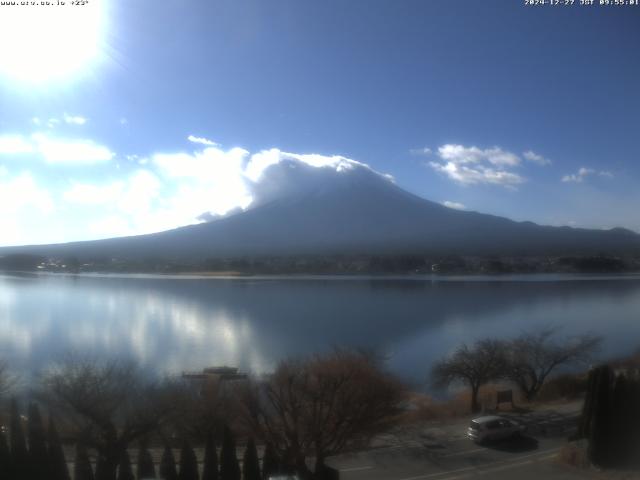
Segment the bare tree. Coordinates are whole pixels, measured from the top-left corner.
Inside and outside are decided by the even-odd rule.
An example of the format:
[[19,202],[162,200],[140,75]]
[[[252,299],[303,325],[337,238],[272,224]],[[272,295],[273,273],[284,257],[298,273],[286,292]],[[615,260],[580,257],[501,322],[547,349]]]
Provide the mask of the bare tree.
[[436,363],[431,372],[434,384],[439,387],[447,387],[453,383],[461,382],[469,386],[471,390],[471,410],[474,414],[480,410],[478,399],[479,390],[481,386],[495,379],[500,378],[504,371],[506,362],[504,342],[491,339],[478,340],[470,347],[464,343],[454,351],[452,355]]
[[601,342],[601,338],[592,334],[586,334],[559,340],[554,337],[557,332],[558,328],[545,328],[539,331],[525,333],[508,343],[505,376],[517,386],[528,401],[534,400],[549,375],[556,369],[560,367],[584,363],[588,363],[593,353],[598,349]]
[[212,379],[205,379],[202,383],[185,379],[166,379],[164,391],[167,398],[175,407],[163,430],[164,435],[168,437],[177,435],[204,442],[215,432],[221,432],[226,422],[233,423],[240,413],[235,392],[232,385],[227,386],[224,381],[216,381]]
[[130,442],[156,429],[168,415],[172,408],[169,402],[165,402],[162,388],[159,384],[145,378],[133,364],[120,361],[100,361],[87,358],[69,357],[43,374],[41,396],[49,404],[52,409],[60,411],[75,429],[77,440],[84,445],[96,449],[99,455],[101,470],[96,477],[106,480],[115,480],[117,466],[123,451]]
[[[404,390],[400,382],[381,369],[371,356],[346,350],[337,350],[330,354],[302,360],[293,360],[282,362],[273,374],[263,381],[250,383],[242,397],[246,418],[257,436],[275,448],[286,466],[294,470],[304,479],[313,478],[324,469],[326,458],[344,451],[358,442],[366,441],[389,425],[390,420],[397,411],[404,396]],[[315,473],[310,470],[306,464],[307,454],[316,458]]]

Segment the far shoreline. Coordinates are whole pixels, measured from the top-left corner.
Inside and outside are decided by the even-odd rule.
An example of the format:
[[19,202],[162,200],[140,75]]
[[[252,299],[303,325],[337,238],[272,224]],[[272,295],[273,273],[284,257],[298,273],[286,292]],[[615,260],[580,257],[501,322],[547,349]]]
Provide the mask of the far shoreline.
[[304,273],[250,273],[237,271],[157,272],[121,272],[115,271],[71,272],[8,270],[0,270],[0,276],[79,278],[118,278],[172,280],[240,280],[244,279],[261,280],[290,280],[311,281],[315,280],[372,281],[402,281],[443,282],[557,282],[580,281],[635,281],[640,280],[640,272],[605,272],[591,273],[557,272],[505,273],[460,273],[454,274],[432,273],[317,273],[310,272]]

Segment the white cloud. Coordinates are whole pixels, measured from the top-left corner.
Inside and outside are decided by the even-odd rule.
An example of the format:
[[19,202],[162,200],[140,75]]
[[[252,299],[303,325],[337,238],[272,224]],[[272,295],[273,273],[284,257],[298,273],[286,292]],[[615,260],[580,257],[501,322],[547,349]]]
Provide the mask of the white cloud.
[[458,210],[466,210],[466,206],[463,204],[458,202],[450,201],[446,201],[442,202],[443,205],[449,208],[455,209]]
[[451,179],[459,183],[467,185],[480,184],[491,184],[511,187],[525,182],[524,178],[516,173],[484,167],[484,166],[471,167],[456,165],[455,163],[449,162],[444,165],[436,162],[430,162],[431,167],[440,172],[446,175]]
[[188,141],[195,143],[204,145],[209,146],[218,146],[218,144],[206,138],[202,137],[198,137],[193,135],[190,135],[187,137]]
[[482,150],[475,146],[467,147],[461,145],[447,144],[438,148],[439,161],[432,161],[428,164],[435,170],[445,175],[452,180],[463,185],[484,184],[500,185],[512,188],[516,185],[526,182],[524,177],[508,169],[518,166],[521,162],[517,155],[497,147]]
[[52,139],[42,134],[34,134],[32,137],[35,142],[37,149],[47,163],[92,164],[105,162],[110,160],[114,157],[114,153],[110,151],[107,147],[97,144],[90,140],[66,140]]
[[242,169],[249,152],[240,148],[234,148],[226,151],[215,147],[210,147],[193,154],[180,153],[168,154],[157,154],[152,157],[152,161],[163,175],[173,178],[187,178],[202,181],[216,181],[222,179],[231,179],[237,176]]
[[63,193],[64,199],[69,202],[85,205],[105,205],[111,203],[115,203],[121,194],[124,187],[124,182],[115,182],[105,185],[100,185],[77,183],[71,188]]
[[[50,184],[49,191],[43,188],[28,174],[13,178],[5,167],[0,167],[0,201],[5,205],[0,210],[3,219],[0,229],[13,228],[15,232],[3,235],[2,244],[36,243],[80,240],[149,233],[170,229],[234,213],[292,193],[306,192],[357,175],[376,175],[385,181],[394,181],[391,177],[376,172],[364,164],[339,155],[301,154],[272,149],[251,153],[241,148],[224,149],[207,145],[193,153],[158,153],[143,157],[136,155],[125,156],[122,170],[128,172],[100,181],[75,179],[65,190]],[[89,140],[63,140],[41,133],[22,139],[21,148],[31,147],[35,155],[49,162],[81,165],[107,161],[115,156],[110,150]],[[17,144],[13,141],[3,143],[14,151]]]
[[[329,156],[318,154],[300,154],[284,152],[276,148],[268,150],[263,150],[250,156],[242,174],[253,183],[258,183],[263,181],[263,176],[268,169],[274,165],[286,166],[280,169],[285,171],[297,165],[312,167],[316,169],[327,169],[337,172],[342,172],[361,167],[372,171],[367,165],[340,155]],[[393,181],[393,177],[388,176],[388,179]],[[300,176],[296,174],[292,176]]]
[[[89,230],[98,237],[129,235],[154,232],[178,226],[165,221],[160,221],[162,217],[171,218],[162,211],[162,202],[160,196],[163,185],[159,178],[152,172],[148,170],[141,169],[134,172],[124,179],[104,184],[76,183],[69,189],[63,193],[63,199],[77,209],[84,207],[90,209],[94,218],[89,225]],[[95,211],[100,211],[100,215],[93,215]]]
[[193,154],[180,153],[170,154],[161,153],[152,156],[151,163],[156,169],[160,177],[175,185],[175,189],[165,202],[166,214],[182,224],[196,221],[197,217],[207,211],[220,216],[239,206],[245,208],[250,204],[252,199],[248,184],[243,174],[249,152],[240,148],[234,148],[225,151],[217,147],[208,147]]
[[148,170],[139,170],[131,174],[125,181],[116,181],[102,185],[82,183],[76,183],[68,190],[64,192],[63,196],[66,201],[87,206],[91,205],[112,206],[125,213],[133,213],[146,212],[151,209],[153,200],[157,198],[161,187],[161,183],[157,176]]
[[10,212],[16,212],[26,207],[30,207],[45,213],[51,213],[54,209],[54,205],[49,193],[38,185],[30,173],[24,172],[16,176],[5,180],[5,175],[1,178],[5,181],[0,182],[0,207],[3,214]]
[[91,140],[85,139],[59,139],[43,133],[36,133],[28,137],[21,135],[6,135],[0,136],[0,155],[9,155],[35,153],[35,158],[43,158],[47,163],[78,164],[91,164],[105,162],[111,160],[115,155],[108,147],[98,144]]
[[344,174],[359,175],[378,175],[386,181],[393,182],[393,178],[374,171],[367,165],[340,155],[330,156],[315,154],[299,154],[282,151],[278,149],[273,149],[252,155],[245,171],[245,176],[252,181],[250,190],[253,198],[253,205],[259,205],[287,195],[294,195],[305,192],[313,191],[319,187],[340,181]]
[[527,160],[542,166],[550,165],[552,162],[548,159],[530,150],[523,152],[523,157]]
[[285,152],[275,149],[261,151],[253,154],[241,148],[224,150],[218,147],[207,147],[192,154],[182,153],[157,153],[151,156],[149,165],[122,179],[100,184],[75,182],[61,197],[72,208],[88,217],[89,233],[95,238],[156,232],[213,219],[259,205],[289,193],[304,192],[333,180],[330,176],[340,177],[348,172],[358,175],[358,169],[367,174],[380,175],[365,165],[342,156],[327,156],[316,154],[300,154]]
[[91,222],[88,226],[88,228],[95,238],[102,238],[128,236],[135,235],[137,230],[133,228],[130,221],[121,215],[116,214],[112,214]]
[[280,162],[282,158],[282,152],[278,149],[273,148],[269,150],[264,150],[258,153],[252,155],[250,160],[244,171],[245,176],[253,182],[258,182],[263,173],[267,168]]
[[64,122],[67,124],[74,125],[78,125],[80,126],[86,124],[87,120],[86,118],[78,115],[70,115],[66,113],[65,113],[63,117]]
[[159,198],[160,192],[162,185],[160,179],[153,173],[147,170],[141,169],[132,174],[128,179],[127,183],[120,196],[119,201],[119,208],[123,211],[130,214],[142,215],[152,210],[155,199]]
[[315,168],[329,167],[339,172],[341,171],[350,170],[357,166],[361,166],[365,165],[342,156],[328,156],[317,154],[297,154],[284,152],[280,152],[284,159],[295,159]]
[[11,155],[14,154],[29,153],[33,151],[33,147],[23,136],[19,135],[6,135],[4,136],[0,136],[0,155],[3,154]]
[[432,152],[432,150],[430,148],[426,147],[422,148],[416,149],[411,149],[409,152],[414,155],[422,155],[427,156],[431,154]]
[[125,155],[125,157],[124,157],[128,162],[133,163],[144,166],[148,164],[150,160],[146,157],[139,157],[141,156],[134,154],[130,154],[132,155]]
[[245,209],[250,205],[255,206],[281,196],[309,188],[322,176],[330,172],[334,174],[341,173],[357,167],[368,168],[364,165],[342,156],[328,156],[316,154],[300,154],[284,152],[278,149],[264,150],[253,154],[241,148],[234,148],[227,150],[217,147],[208,147],[193,154],[181,153],[160,153],[152,156],[152,163],[161,177],[176,186],[172,194],[167,197],[164,205],[165,213],[182,224],[195,221],[199,218],[208,218],[207,213],[214,216],[224,215],[239,208]]
[[582,183],[590,176],[596,175],[607,178],[613,178],[614,176],[612,172],[608,171],[598,171],[594,169],[585,167],[581,167],[577,173],[564,175],[561,179],[562,182],[569,183]]
[[0,228],[2,232],[0,241],[2,245],[17,245],[35,242],[28,234],[34,226],[43,224],[51,219],[51,214],[55,211],[54,204],[49,192],[42,186],[38,184],[29,172],[24,172],[12,177],[6,171],[0,177]]
[[457,164],[470,164],[487,163],[497,166],[516,166],[520,164],[520,160],[518,156],[512,153],[497,147],[486,149],[480,149],[474,146],[466,147],[462,145],[446,144],[438,148],[438,154],[441,159]]
[[49,129],[53,129],[58,125],[61,123],[60,119],[54,117],[47,120],[46,120],[45,124]]
[[71,125],[81,126],[86,124],[88,120],[87,118],[79,115],[71,115],[65,112],[62,117],[63,118],[52,117],[47,120],[44,120],[39,117],[34,117],[30,120],[34,125],[39,126],[45,125],[49,127],[49,128],[53,128],[62,123],[66,124]]

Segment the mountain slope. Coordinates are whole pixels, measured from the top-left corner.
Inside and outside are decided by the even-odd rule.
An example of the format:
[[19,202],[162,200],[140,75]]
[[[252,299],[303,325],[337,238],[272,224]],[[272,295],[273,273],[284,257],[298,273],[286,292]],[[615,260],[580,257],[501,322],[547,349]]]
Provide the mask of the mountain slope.
[[321,254],[383,254],[406,253],[488,255],[582,255],[602,252],[640,254],[640,235],[625,229],[595,230],[541,226],[528,222],[516,222],[500,217],[472,212],[454,210],[410,194],[376,173],[365,169],[359,169],[303,191],[298,191],[238,214],[210,222],[147,235],[58,245],[0,248],[0,255],[17,252],[55,256],[73,255],[83,259],[101,257],[194,259],[212,257]]

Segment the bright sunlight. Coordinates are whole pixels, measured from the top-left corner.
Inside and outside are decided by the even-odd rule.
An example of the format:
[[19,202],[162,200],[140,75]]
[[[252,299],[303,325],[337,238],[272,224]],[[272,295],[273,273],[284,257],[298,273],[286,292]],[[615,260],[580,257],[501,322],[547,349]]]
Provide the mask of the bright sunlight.
[[104,8],[99,0],[75,1],[45,0],[9,2],[14,5],[0,5],[0,73],[16,81],[31,85],[40,85],[46,82],[67,80],[73,76],[86,70],[92,62],[99,56],[105,21]]

